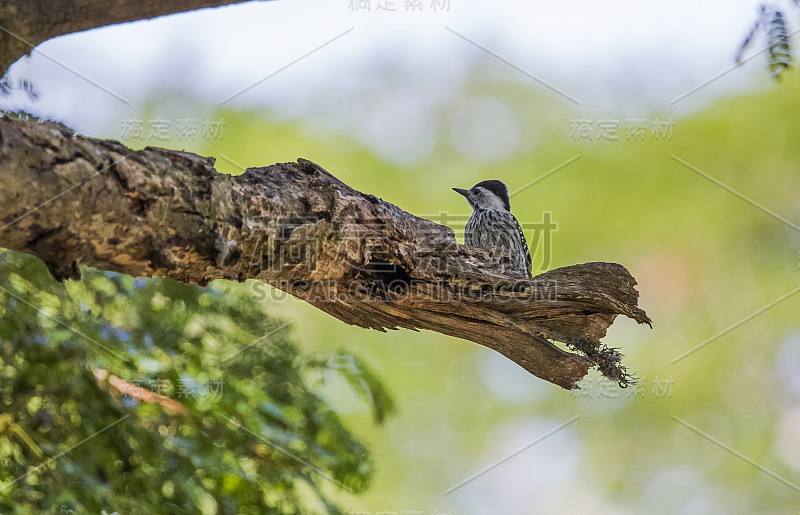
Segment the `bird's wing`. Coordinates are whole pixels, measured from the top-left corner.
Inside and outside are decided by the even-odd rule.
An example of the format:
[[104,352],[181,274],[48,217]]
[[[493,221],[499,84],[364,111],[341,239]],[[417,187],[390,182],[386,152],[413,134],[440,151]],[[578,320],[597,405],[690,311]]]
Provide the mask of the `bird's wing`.
[[509,250],[516,249],[520,252],[519,261],[520,268],[524,268],[524,272],[527,278],[532,278],[532,261],[523,229],[516,218],[510,212],[495,210],[487,212],[494,230],[490,232],[496,240],[487,242],[485,244],[498,246]]
[[525,270],[527,274],[527,278],[532,278],[532,260],[528,246],[525,234],[520,224],[515,217],[511,216],[514,220],[516,226],[517,232],[518,237],[520,241],[520,246],[524,255]]

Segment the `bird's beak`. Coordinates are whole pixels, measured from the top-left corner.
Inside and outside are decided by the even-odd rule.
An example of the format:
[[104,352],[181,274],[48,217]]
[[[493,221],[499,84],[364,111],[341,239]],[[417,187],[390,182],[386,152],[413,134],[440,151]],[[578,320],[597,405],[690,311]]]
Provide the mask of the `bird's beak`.
[[468,197],[469,195],[469,190],[458,188],[452,188],[453,190],[462,195],[465,197]]

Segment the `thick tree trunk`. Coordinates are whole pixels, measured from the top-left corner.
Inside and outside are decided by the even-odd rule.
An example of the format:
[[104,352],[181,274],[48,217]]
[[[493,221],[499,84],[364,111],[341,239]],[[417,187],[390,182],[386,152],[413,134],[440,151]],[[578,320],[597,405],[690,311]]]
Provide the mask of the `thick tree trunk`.
[[0,121],[0,246],[40,257],[57,278],[77,278],[80,264],[137,276],[160,276],[203,285],[216,278],[239,280],[256,279],[280,288],[349,324],[371,329],[426,329],[461,338],[495,349],[538,377],[571,389],[593,363],[581,356],[558,349],[547,338],[584,348],[598,345],[618,313],[649,325],[647,315],[637,307],[636,282],[622,265],[592,262],[554,270],[526,281],[503,275],[510,258],[499,251],[457,245],[452,229],[419,218],[373,196],[354,190],[308,160],[249,169],[238,178],[215,172],[213,158],[155,148],[133,151],[116,142],[75,136],[64,126],[52,123],[33,124],[3,117]]
[[0,4],[0,77],[16,61],[41,43],[53,37],[98,27],[198,9],[237,3],[244,0],[82,0],[78,2],[58,0],[54,1],[42,0],[3,0]]

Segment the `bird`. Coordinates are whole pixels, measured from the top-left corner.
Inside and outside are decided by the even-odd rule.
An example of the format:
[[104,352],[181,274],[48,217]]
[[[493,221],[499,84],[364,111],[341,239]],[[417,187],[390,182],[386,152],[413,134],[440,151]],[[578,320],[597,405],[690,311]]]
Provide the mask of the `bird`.
[[501,180],[485,180],[478,183],[469,189],[451,188],[456,192],[464,196],[473,209],[472,213],[465,227],[465,245],[483,247],[500,247],[511,253],[514,274],[527,279],[532,277],[532,261],[524,233],[518,221],[511,212],[508,187]]

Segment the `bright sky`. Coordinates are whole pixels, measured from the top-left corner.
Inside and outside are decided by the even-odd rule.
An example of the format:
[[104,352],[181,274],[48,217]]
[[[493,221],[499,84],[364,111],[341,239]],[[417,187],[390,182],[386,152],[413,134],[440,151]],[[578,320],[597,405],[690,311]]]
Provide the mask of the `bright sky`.
[[[222,103],[237,108],[267,107],[288,118],[310,114],[333,126],[366,99],[382,95],[388,99],[375,114],[380,118],[432,108],[461,85],[476,63],[488,63],[481,70],[502,81],[518,81],[585,115],[624,115],[663,111],[677,117],[720,96],[770,86],[761,55],[671,106],[670,102],[731,67],[735,51],[755,18],[758,1],[674,0],[669,2],[617,1],[530,2],[451,0],[420,0],[416,11],[409,10],[413,0],[283,0],[230,6],[103,28],[57,38],[41,45],[36,53],[12,67],[12,79],[32,79],[41,97],[34,103],[21,94],[0,99],[0,107],[17,108],[66,122],[87,135],[117,137],[121,118],[141,116],[142,103],[160,93],[177,93],[184,98],[198,97],[211,106]],[[798,20],[794,9],[789,17],[790,31]],[[756,41],[751,53],[763,48],[763,39]]]

